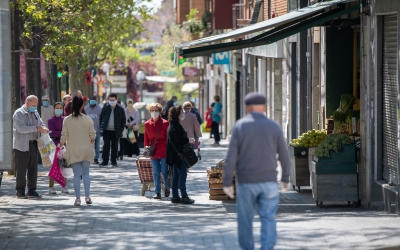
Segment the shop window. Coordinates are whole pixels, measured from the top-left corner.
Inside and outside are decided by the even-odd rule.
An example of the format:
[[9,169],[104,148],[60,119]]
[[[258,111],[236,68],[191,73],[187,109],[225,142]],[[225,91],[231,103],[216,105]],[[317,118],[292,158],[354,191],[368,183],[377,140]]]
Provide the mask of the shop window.
[[299,0],[288,0],[288,12],[290,12],[298,9],[299,7]]

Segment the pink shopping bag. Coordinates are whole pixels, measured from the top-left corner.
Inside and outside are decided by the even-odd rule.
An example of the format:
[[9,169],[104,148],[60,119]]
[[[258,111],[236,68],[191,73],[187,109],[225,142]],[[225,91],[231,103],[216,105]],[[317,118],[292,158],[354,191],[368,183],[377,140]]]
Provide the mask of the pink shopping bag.
[[66,179],[62,174],[59,165],[57,157],[57,155],[60,150],[60,149],[58,146],[54,155],[54,160],[52,166],[48,175],[49,177],[53,178],[53,180],[60,184],[64,189],[66,185]]

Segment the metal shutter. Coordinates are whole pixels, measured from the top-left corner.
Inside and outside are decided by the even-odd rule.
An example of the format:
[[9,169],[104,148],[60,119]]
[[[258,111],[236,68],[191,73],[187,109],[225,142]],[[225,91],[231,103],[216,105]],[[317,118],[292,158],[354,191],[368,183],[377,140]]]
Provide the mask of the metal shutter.
[[383,47],[382,49],[383,53],[382,68],[383,70],[382,75],[383,79],[382,88],[382,109],[383,113],[382,130],[382,139],[383,145],[382,149],[383,157],[382,161],[383,169],[383,178],[396,184],[398,184],[397,176],[398,162],[398,142],[397,119],[397,105],[398,89],[397,84],[398,80],[397,73],[397,15],[385,15],[383,18],[383,38],[382,43]]

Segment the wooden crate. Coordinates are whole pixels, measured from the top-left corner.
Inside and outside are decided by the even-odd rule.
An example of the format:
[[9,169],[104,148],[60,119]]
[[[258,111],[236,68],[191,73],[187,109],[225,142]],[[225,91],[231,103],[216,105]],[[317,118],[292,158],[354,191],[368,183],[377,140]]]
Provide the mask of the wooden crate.
[[[209,200],[233,200],[226,195],[225,194],[223,190],[223,184],[209,184]],[[236,189],[234,184],[235,194],[236,197]]]

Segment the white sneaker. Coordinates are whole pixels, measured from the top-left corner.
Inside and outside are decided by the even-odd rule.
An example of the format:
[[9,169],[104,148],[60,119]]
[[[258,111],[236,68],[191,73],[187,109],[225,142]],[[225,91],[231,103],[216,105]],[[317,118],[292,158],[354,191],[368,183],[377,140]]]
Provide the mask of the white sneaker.
[[56,194],[56,192],[53,186],[51,189],[50,187],[48,191],[49,193],[50,194]]
[[67,194],[69,193],[69,190],[66,188],[62,188],[62,193]]

